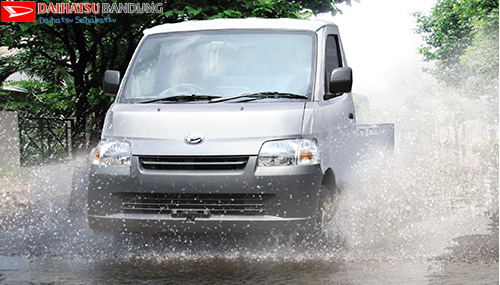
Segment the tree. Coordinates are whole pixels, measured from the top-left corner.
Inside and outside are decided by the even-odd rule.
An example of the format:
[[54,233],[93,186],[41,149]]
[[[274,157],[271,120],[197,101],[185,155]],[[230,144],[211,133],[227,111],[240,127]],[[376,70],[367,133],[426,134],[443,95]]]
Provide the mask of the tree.
[[450,85],[458,87],[476,97],[494,94],[498,95],[498,23],[499,5],[498,0],[438,0],[430,14],[416,13],[417,25],[416,32],[422,35],[425,44],[420,48],[420,52],[426,61],[436,62],[436,67],[432,72],[438,79]]
[[473,19],[473,27],[471,31],[472,40],[470,44],[459,58],[462,72],[469,75],[462,84],[468,90],[481,90],[485,93],[498,98],[499,72],[499,17],[498,8],[487,15]]
[[[88,114],[95,113],[97,124],[96,128],[100,129],[105,113],[111,101],[108,97],[104,96],[100,90],[103,73],[108,69],[116,69],[123,73],[145,29],[164,23],[171,23],[194,19],[204,19],[228,17],[306,17],[313,14],[328,12],[334,14],[339,11],[338,4],[343,3],[350,4],[351,0],[303,0],[299,1],[267,0],[250,1],[234,0],[220,0],[215,2],[203,0],[183,1],[171,0],[163,2],[163,14],[100,14],[92,17],[99,19],[113,18],[117,22],[101,24],[78,24],[75,20],[83,15],[49,15],[54,19],[59,19],[62,23],[3,23],[0,27],[0,41],[3,45],[21,50],[20,54],[8,63],[16,63],[16,70],[21,70],[42,79],[49,86],[38,86],[40,91],[44,88],[54,90],[58,87],[63,89],[64,98],[69,99],[70,106],[76,121],[73,140],[77,148],[86,148],[86,129]],[[73,22],[64,24],[63,18],[73,20]],[[47,0],[44,0],[37,3],[51,3]],[[126,1],[130,3],[142,3],[139,1]],[[57,97],[50,95],[51,100]]]
[[6,55],[8,56],[0,56],[0,67],[1,65],[0,74],[0,82],[4,82],[10,75],[14,73],[19,69],[13,60],[13,56]]

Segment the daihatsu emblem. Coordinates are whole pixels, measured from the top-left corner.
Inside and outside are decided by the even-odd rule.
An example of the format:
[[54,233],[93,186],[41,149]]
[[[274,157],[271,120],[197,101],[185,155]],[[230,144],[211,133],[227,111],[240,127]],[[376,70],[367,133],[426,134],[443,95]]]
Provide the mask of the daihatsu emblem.
[[191,144],[198,144],[202,142],[203,140],[204,139],[202,133],[192,132],[187,134],[186,135],[184,139],[186,143]]

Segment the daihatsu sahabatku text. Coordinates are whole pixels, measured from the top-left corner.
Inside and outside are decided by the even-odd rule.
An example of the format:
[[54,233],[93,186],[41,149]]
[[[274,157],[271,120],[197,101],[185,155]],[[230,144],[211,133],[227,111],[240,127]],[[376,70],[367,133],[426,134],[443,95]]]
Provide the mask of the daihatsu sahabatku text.
[[117,95],[107,114],[100,144],[92,151],[88,190],[88,217],[90,228],[96,231],[115,232],[127,231],[148,232],[261,232],[282,231],[321,232],[325,223],[333,219],[336,198],[347,181],[349,172],[372,149],[389,151],[393,148],[394,134],[393,124],[371,125],[356,125],[355,114],[351,93],[352,73],[346,62],[337,26],[329,22],[285,19],[222,19],[161,25],[146,31],[122,80],[118,71],[107,71],[103,83],[104,92]]

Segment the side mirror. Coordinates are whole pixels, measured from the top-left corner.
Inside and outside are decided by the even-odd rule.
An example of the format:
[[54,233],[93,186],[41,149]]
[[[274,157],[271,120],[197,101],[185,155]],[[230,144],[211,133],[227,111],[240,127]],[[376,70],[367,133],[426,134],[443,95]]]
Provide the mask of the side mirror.
[[116,95],[118,91],[120,83],[120,72],[115,70],[107,70],[104,75],[102,86],[104,93],[108,95]]
[[352,69],[349,67],[338,67],[333,70],[330,77],[329,88],[329,94],[325,94],[325,100],[327,100],[338,96],[343,93],[347,93],[351,92],[353,80],[352,77]]

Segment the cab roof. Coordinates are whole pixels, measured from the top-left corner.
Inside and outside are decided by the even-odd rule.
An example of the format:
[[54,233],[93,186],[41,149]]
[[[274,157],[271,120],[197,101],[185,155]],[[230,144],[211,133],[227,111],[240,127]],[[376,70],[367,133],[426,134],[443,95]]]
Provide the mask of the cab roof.
[[327,25],[337,27],[336,25],[330,22],[322,20],[314,20],[292,19],[285,18],[275,19],[249,18],[243,19],[225,19],[203,20],[194,20],[171,24],[164,24],[153,27],[144,31],[145,35],[164,33],[175,32],[193,31],[212,30],[245,29],[271,29],[294,30],[312,31],[315,32]]

